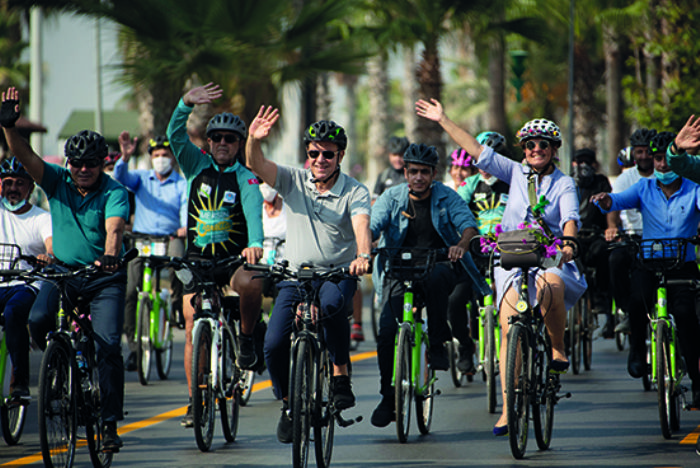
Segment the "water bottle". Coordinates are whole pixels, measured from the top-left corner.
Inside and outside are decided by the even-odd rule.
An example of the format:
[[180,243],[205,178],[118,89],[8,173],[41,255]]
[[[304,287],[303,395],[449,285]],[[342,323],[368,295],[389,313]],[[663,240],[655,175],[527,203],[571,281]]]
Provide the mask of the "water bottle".
[[83,357],[82,351],[78,350],[76,353],[76,358],[77,366],[80,372],[81,376],[80,380],[81,382],[81,386],[84,393],[90,391],[90,382],[88,376],[88,372],[87,363],[84,356]]

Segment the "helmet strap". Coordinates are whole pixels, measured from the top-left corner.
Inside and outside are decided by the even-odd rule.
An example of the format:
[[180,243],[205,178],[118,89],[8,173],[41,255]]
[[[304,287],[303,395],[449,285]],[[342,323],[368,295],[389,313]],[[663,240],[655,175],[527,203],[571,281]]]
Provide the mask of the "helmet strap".
[[340,170],[340,163],[336,168],[330,175],[323,179],[320,179],[313,177],[310,179],[312,183],[320,183],[324,184],[331,180],[334,177],[339,174]]

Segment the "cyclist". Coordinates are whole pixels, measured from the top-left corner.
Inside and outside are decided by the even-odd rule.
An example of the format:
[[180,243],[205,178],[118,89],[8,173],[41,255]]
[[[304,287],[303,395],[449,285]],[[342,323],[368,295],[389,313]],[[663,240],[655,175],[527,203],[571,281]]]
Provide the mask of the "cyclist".
[[451,163],[449,173],[450,180],[444,184],[456,191],[464,183],[467,178],[472,176],[475,174],[476,170],[473,165],[473,158],[469,155],[461,148],[456,148],[451,154],[450,160]]
[[[70,266],[97,265],[103,272],[89,279],[79,278],[68,282],[68,295],[74,301],[79,294],[89,302],[94,331],[99,338],[95,343],[99,371],[104,427],[104,449],[118,451],[123,444],[117,433],[117,421],[123,419],[124,377],[123,359],[121,355],[121,340],[127,268],[120,266],[119,258],[123,252],[122,235],[129,211],[127,192],[123,186],[103,173],[104,158],[109,150],[104,138],[96,132],[84,130],[70,137],[65,145],[65,155],[68,159],[68,169],[45,162],[37,155],[14,127],[19,115],[19,96],[16,88],[10,87],[2,95],[2,105],[0,109],[0,122],[10,149],[36,183],[40,185],[48,198],[51,211],[54,253],[57,259]],[[30,313],[29,326],[33,339],[43,350],[46,346],[45,336],[55,327],[60,293],[53,284],[43,282]]]
[[[613,193],[619,193],[630,187],[643,178],[654,179],[654,169],[653,160],[649,151],[650,140],[658,133],[655,129],[640,128],[633,133],[630,138],[630,144],[632,148],[632,156],[635,162],[635,166],[623,172],[613,183]],[[611,250],[609,258],[610,289],[616,304],[625,314],[630,312],[629,299],[631,292],[630,273],[634,260],[634,254],[630,249],[619,248]],[[615,210],[607,214],[607,227],[605,235],[607,242],[615,240],[621,226],[627,233],[634,234],[641,233],[643,219],[638,209],[630,209],[619,212]],[[615,332],[629,332],[630,323],[627,314],[615,328]]]
[[[29,200],[35,187],[34,181],[15,157],[4,160],[0,167],[1,198],[0,213],[0,243],[18,245],[23,254],[35,256],[47,263],[51,262],[52,244],[51,217],[49,213],[31,204]],[[30,395],[29,388],[29,351],[30,339],[27,327],[28,315],[37,293],[37,288],[20,281],[2,283],[0,290],[0,306],[4,319],[5,337],[12,364],[13,378],[10,393],[12,400],[28,400]],[[11,269],[11,258],[3,258],[1,269]],[[29,267],[22,262],[20,268]]]
[[[114,177],[135,195],[135,205],[134,223],[132,229],[134,233],[162,236],[176,235],[169,240],[167,256],[183,257],[184,251],[184,244],[183,240],[186,235],[187,215],[187,184],[183,177],[174,169],[175,161],[169,142],[165,136],[157,136],[149,141],[148,150],[153,170],[130,170],[128,164],[136,149],[137,137],[132,140],[126,130],[119,135],[121,157],[115,164]],[[136,351],[139,344],[135,342],[137,291],[142,283],[144,263],[142,257],[129,262],[125,306],[124,330],[130,352],[125,365],[126,371],[136,371]],[[182,285],[171,270],[170,279],[173,292],[171,298],[173,318],[182,315]]]
[[[250,263],[257,263],[262,256],[263,231],[262,226],[262,199],[256,177],[238,161],[246,134],[246,125],[239,117],[229,113],[218,113],[209,120],[206,131],[209,152],[199,148],[190,141],[186,126],[188,118],[195,105],[208,104],[222,95],[221,87],[212,83],[189,90],[181,99],[172,115],[167,131],[169,142],[188,183],[187,257],[208,259],[240,254]],[[255,352],[254,327],[259,320],[262,297],[262,281],[253,278],[254,273],[240,268],[235,271],[216,272],[218,283],[223,286],[228,284],[240,295],[241,333],[239,339],[240,346],[237,363],[242,369],[253,369],[258,358]],[[183,310],[186,322],[185,367],[189,390],[191,375],[192,336],[194,309],[191,301],[194,295],[193,285],[184,285]],[[193,427],[191,403],[181,423],[184,427]]]
[[[435,147],[422,144],[411,144],[404,154],[404,172],[407,183],[392,187],[379,197],[372,209],[371,228],[373,241],[380,238],[379,247],[396,248],[400,247],[447,248],[449,262],[438,262],[425,280],[423,287],[427,310],[430,347],[429,363],[436,370],[449,370],[449,359],[443,343],[452,339],[447,320],[448,297],[458,283],[466,283],[481,295],[489,293],[488,287],[478,272],[468,252],[469,240],[478,233],[475,219],[466,205],[455,192],[435,179],[439,157]],[[383,287],[384,294],[377,345],[381,401],[373,413],[371,421],[374,426],[383,427],[395,420],[395,393],[391,382],[394,363],[393,353],[398,320],[403,312],[403,284],[399,281],[385,276]]]
[[[594,150],[584,148],[576,151],[572,162],[573,176],[576,183],[579,199],[579,210],[582,228],[604,233],[607,227],[607,220],[605,215],[595,206],[589,202],[589,198],[594,194],[602,192],[611,192],[612,188],[607,177],[597,172],[599,167]],[[594,278],[586,278],[592,293],[592,313],[606,314],[607,320],[602,333],[604,338],[614,338],[614,320],[612,316],[611,299],[608,289],[610,275],[609,268],[609,252],[604,237],[589,236],[581,236],[579,240],[582,250],[581,260],[584,265],[595,270]]]
[[403,155],[411,142],[405,137],[392,136],[388,142],[389,161],[390,165],[377,177],[374,187],[372,199],[373,201],[387,189],[391,187],[405,182],[404,173],[404,166]]
[[[370,197],[366,187],[342,172],[340,167],[348,141],[345,130],[333,121],[321,120],[310,125],[305,131],[303,139],[311,168],[307,170],[280,165],[264,157],[261,144],[279,117],[278,110],[263,106],[251,124],[246,153],[248,166],[266,182],[279,191],[289,209],[287,215],[287,241],[286,258],[294,269],[306,262],[322,267],[334,267],[349,266],[351,275],[363,275],[369,271],[371,246],[369,227]],[[352,299],[358,284],[353,280],[344,280],[337,284],[326,282],[319,287],[320,307],[322,311],[324,334],[333,365],[332,385],[335,408],[344,409],[354,406],[355,402],[348,373],[350,332],[348,318],[345,310],[352,307]],[[264,348],[266,361],[276,397],[283,400],[282,412],[277,428],[277,439],[284,444],[292,441],[292,423],[288,413],[288,392],[290,337],[295,314],[294,304],[300,300],[300,294],[294,282],[283,282],[278,285],[279,290],[268,326]]]
[[[431,103],[420,99],[416,104],[417,114],[439,123],[455,142],[464,148],[477,159],[477,166],[510,184],[509,197],[502,221],[503,231],[515,230],[522,223],[537,223],[557,237],[564,236],[576,236],[579,225],[578,201],[573,179],[563,174],[556,166],[558,149],[561,144],[560,130],[556,124],[546,119],[535,119],[524,124],[516,135],[525,155],[524,164],[518,163],[498,154],[490,147],[479,144],[475,138],[448,118],[437,100],[431,99]],[[552,361],[549,369],[554,372],[566,372],[569,366],[564,347],[564,338],[566,319],[566,310],[574,305],[588,286],[572,260],[573,248],[566,244],[561,250],[562,260],[558,267],[531,270],[530,283],[535,283],[537,287],[536,299],[540,305],[552,346]],[[501,358],[499,362],[502,388],[505,389],[507,337],[509,327],[508,318],[516,314],[517,291],[512,285],[521,279],[517,269],[508,271],[496,266],[494,270],[502,331]],[[544,207],[542,216],[535,216],[528,195],[528,188],[534,185],[537,200],[543,200]],[[493,431],[498,437],[507,434],[507,407],[503,404],[503,412]]]
[[110,176],[110,177],[114,177],[114,171],[115,165],[121,156],[120,152],[114,151],[108,153],[104,160],[104,173]]
[[[590,200],[606,211],[634,208],[641,210],[643,222],[642,237],[650,239],[677,238],[689,238],[696,235],[700,217],[700,186],[671,172],[666,160],[666,151],[676,135],[670,132],[660,132],[651,139],[650,147],[654,162],[654,179],[643,179],[623,192],[610,194],[602,193],[594,195]],[[698,368],[700,353],[700,343],[697,339],[700,334],[700,325],[695,310],[695,292],[688,286],[668,286],[669,310],[676,320],[681,349],[692,385],[694,407],[700,407],[700,372]],[[645,372],[645,344],[647,317],[655,303],[656,282],[654,273],[640,268],[632,270],[632,281],[635,285],[629,298],[631,331],[628,371],[633,378],[641,378]],[[696,260],[695,248],[687,248],[685,262],[681,268],[668,271],[666,275],[668,279],[689,278],[700,278]]]

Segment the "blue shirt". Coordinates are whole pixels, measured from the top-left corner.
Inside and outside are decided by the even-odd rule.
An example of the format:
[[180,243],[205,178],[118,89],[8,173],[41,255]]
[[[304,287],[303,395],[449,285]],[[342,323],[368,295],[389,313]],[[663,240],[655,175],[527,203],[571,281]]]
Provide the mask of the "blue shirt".
[[115,165],[113,177],[134,193],[136,202],[133,231],[139,233],[155,235],[173,235],[179,228],[187,226],[187,184],[185,179],[174,169],[162,183],[158,178],[154,170],[129,170],[127,164],[121,158]]
[[[611,211],[615,211],[632,208],[641,210],[643,222],[643,239],[691,238],[696,234],[700,220],[700,185],[683,178],[679,189],[667,199],[655,179],[642,179],[623,192],[610,194],[612,201]],[[694,261],[696,257],[694,248],[689,247],[686,252],[686,261]]]

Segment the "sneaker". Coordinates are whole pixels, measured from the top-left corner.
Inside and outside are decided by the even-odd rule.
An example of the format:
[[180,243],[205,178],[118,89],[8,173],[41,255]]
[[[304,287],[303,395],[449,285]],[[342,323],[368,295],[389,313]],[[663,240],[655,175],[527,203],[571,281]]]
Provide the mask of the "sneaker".
[[643,377],[646,371],[646,363],[644,359],[640,354],[630,350],[628,358],[628,372],[631,377],[635,378],[639,378]]
[[459,346],[459,358],[456,364],[457,369],[463,374],[468,375],[474,375],[476,371],[473,358],[473,351],[467,347],[463,346]]
[[292,443],[293,434],[292,436],[292,421],[290,416],[289,411],[288,401],[283,400],[283,404],[280,418],[278,422],[277,429],[277,435],[278,441],[284,444]]
[[396,420],[395,407],[395,400],[393,395],[390,397],[384,396],[374,411],[371,417],[371,424],[376,427],[385,427]]
[[137,356],[135,352],[130,352],[125,362],[125,370],[129,372],[133,372],[137,370]]
[[191,404],[187,406],[187,410],[186,413],[181,421],[181,426],[185,427],[186,428],[190,428],[194,426],[194,423]]
[[10,390],[11,401],[30,401],[30,393],[29,389],[27,385],[16,385]]
[[247,336],[240,333],[239,340],[239,352],[237,358],[237,363],[238,367],[244,370],[248,370],[253,368],[257,361],[257,356],[255,346],[255,340],[253,336]]
[[365,340],[362,325],[358,323],[356,323],[352,325],[351,336],[351,341],[362,342]]
[[355,404],[355,397],[352,391],[350,376],[339,375],[337,376],[332,376],[330,382],[333,398],[333,402],[336,409],[341,410],[353,407]]
[[102,442],[103,451],[118,452],[123,445],[123,441],[118,435],[117,430],[117,426],[116,421],[109,421],[104,423],[103,427]]
[[614,331],[616,333],[620,333],[629,334],[631,330],[630,322],[629,318],[626,314],[619,323],[615,326]]
[[447,351],[443,344],[438,344],[431,347],[429,353],[429,362],[431,366],[434,370],[442,370],[444,371],[449,370],[449,359]]

